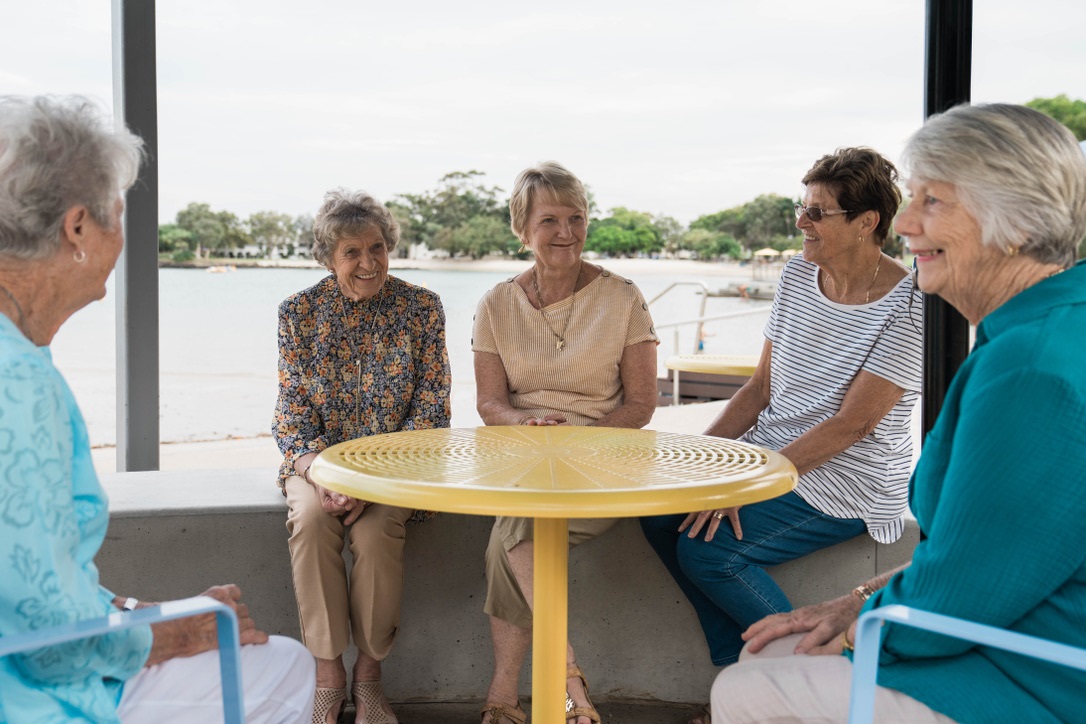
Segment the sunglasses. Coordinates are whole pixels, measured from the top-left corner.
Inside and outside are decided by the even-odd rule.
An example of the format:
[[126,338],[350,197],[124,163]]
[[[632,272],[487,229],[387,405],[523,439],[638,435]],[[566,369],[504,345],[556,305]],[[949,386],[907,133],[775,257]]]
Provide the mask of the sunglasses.
[[794,207],[795,214],[798,220],[805,213],[812,222],[818,222],[822,221],[823,217],[833,215],[850,213],[850,210],[825,210],[816,206],[804,206],[797,203]]

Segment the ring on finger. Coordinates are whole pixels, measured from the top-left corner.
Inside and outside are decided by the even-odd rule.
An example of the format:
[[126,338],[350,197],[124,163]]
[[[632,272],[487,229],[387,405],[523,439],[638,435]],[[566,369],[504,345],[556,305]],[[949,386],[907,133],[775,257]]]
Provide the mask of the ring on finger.
[[724,518],[724,514],[722,512],[718,511],[714,513],[713,513],[712,517],[717,520],[720,520]]

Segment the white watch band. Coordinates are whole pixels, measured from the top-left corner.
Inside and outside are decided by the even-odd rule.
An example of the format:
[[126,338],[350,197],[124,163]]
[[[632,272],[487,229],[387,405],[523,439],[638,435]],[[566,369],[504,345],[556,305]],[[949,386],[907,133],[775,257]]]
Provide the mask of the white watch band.
[[123,610],[128,611],[132,611],[136,609],[140,601],[132,597],[127,597],[122,606]]

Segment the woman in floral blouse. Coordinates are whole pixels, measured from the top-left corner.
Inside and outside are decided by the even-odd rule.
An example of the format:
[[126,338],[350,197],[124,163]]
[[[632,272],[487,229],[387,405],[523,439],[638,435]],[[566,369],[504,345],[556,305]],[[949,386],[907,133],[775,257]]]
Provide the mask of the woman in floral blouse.
[[[451,377],[446,347],[444,313],[437,294],[388,275],[389,254],[399,239],[399,227],[388,209],[364,192],[329,191],[314,223],[313,256],[332,273],[319,283],[287,298],[279,308],[279,392],[273,433],[284,456],[279,482],[287,498],[289,543],[303,642],[317,659],[316,694],[313,723],[335,721],[346,697],[346,673],[342,657],[352,633],[358,652],[351,685],[358,723],[387,724],[397,722],[380,687],[380,662],[389,654],[397,631],[402,590],[405,523],[427,519],[432,514],[354,499],[325,489],[311,479],[308,468],[318,453],[339,442],[380,433],[449,426]],[[347,572],[341,556],[345,537],[354,560]]]

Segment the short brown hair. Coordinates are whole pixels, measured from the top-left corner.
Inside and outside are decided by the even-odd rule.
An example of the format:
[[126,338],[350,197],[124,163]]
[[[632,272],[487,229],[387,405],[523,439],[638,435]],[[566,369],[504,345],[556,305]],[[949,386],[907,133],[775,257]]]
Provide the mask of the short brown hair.
[[845,219],[851,221],[864,212],[873,211],[879,213],[879,220],[873,235],[875,243],[882,246],[886,239],[901,202],[901,192],[897,185],[898,173],[894,165],[880,154],[872,149],[863,147],[838,148],[834,153],[824,156],[817,161],[802,179],[803,185],[819,184],[825,186],[834,193],[841,208],[850,210]]

